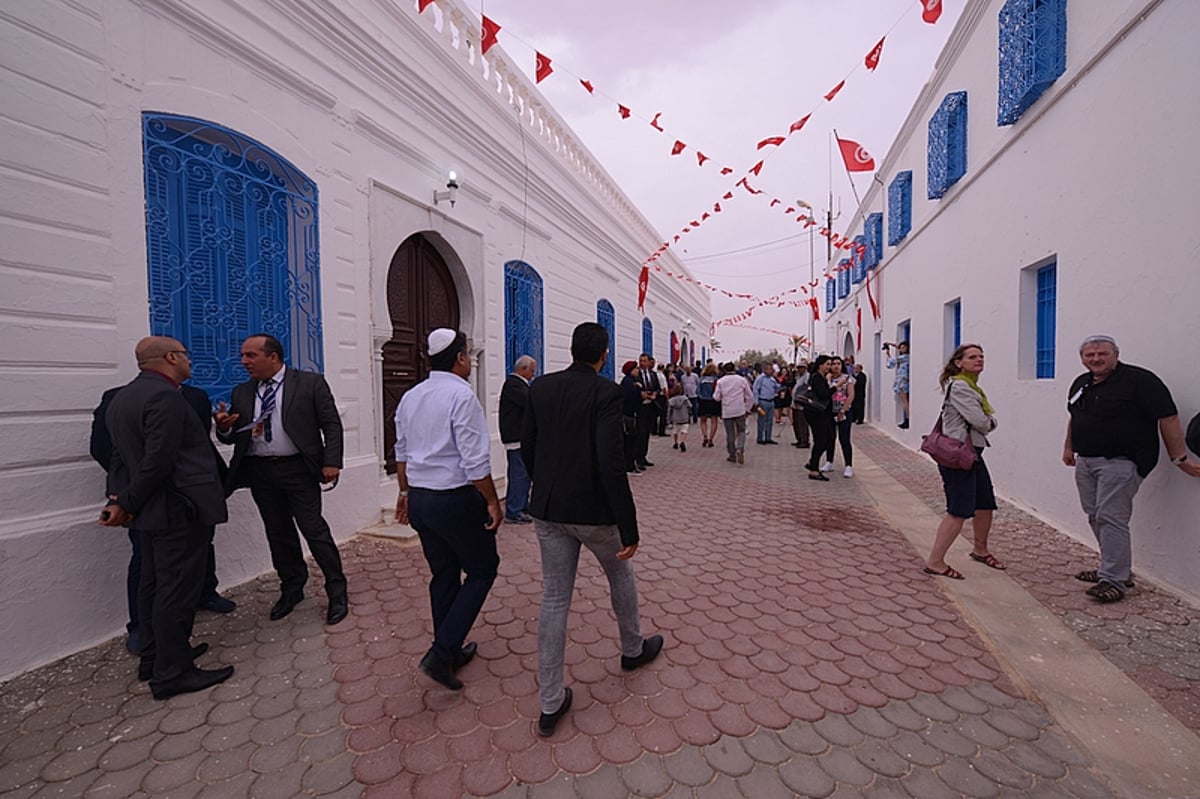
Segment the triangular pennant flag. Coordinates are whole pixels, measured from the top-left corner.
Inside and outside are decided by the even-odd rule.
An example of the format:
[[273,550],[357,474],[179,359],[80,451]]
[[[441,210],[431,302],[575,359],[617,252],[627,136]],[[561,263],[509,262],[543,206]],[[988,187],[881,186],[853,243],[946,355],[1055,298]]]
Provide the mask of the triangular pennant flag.
[[832,89],[823,97],[828,101],[832,101],[835,97],[845,85],[845,80],[843,79]]
[[777,198],[775,198],[770,201],[769,207],[773,207],[776,205],[781,203],[781,201]]
[[551,59],[540,52],[536,52],[536,60],[535,83],[539,83],[554,72],[551,64]]
[[865,65],[868,71],[874,71],[878,65],[883,47],[884,43],[886,37],[880,39],[878,43],[874,47],[865,57]]
[[418,0],[418,13],[422,13],[428,6],[432,4],[434,0]]
[[727,192],[723,195],[722,199],[728,200],[732,199],[733,195],[734,194],[731,191]]
[[650,125],[661,132],[664,132],[664,129],[659,125],[658,121],[662,114],[662,112],[658,112],[651,121]]
[[486,55],[489,49],[497,43],[497,35],[502,27],[486,16],[482,16],[482,34],[480,42],[480,50],[482,55]]
[[679,154],[686,148],[686,144],[681,141],[676,140],[672,148],[671,153],[672,156],[675,156]]
[[760,175],[762,169],[764,164],[763,160],[758,161],[748,172],[757,176]]
[[628,119],[632,113],[628,107],[618,104],[618,109],[619,115],[624,119]]
[[723,167],[720,172],[721,175],[725,175],[730,174],[735,170],[729,167]]
[[706,160],[709,160],[709,157],[705,155],[701,152],[697,151],[697,155],[698,165],[702,166]]
[[942,0],[919,0],[922,7],[922,17],[923,21],[929,24],[935,24],[941,16],[942,10]]
[[583,87],[587,90],[589,94],[594,94],[594,88],[590,81],[585,80],[581,79],[580,82]]
[[811,113],[794,122],[789,128],[789,134],[799,132],[805,125],[811,116]]
[[786,138],[782,136],[775,136],[766,138],[758,142],[756,149],[760,150],[766,146],[775,145],[773,146],[778,146],[782,145]]
[[720,213],[721,211],[721,207],[719,202],[715,203],[714,204],[713,209],[713,213]]

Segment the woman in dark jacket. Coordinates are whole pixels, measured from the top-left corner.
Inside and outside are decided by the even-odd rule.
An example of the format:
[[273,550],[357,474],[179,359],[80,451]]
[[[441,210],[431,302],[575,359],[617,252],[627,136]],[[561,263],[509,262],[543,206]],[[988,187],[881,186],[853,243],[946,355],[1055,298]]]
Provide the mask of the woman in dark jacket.
[[821,456],[832,446],[834,438],[834,419],[832,409],[832,392],[826,379],[830,366],[830,355],[821,355],[810,365],[809,388],[814,400],[823,407],[819,409],[809,406],[805,406],[804,413],[812,434],[812,454],[806,466],[810,480],[828,481],[827,477],[820,471]]
[[630,474],[639,474],[645,469],[636,465],[637,442],[637,415],[643,400],[642,393],[643,387],[638,366],[635,361],[627,361],[622,368],[624,376],[620,384],[623,392],[622,414],[623,430],[623,442],[626,471]]

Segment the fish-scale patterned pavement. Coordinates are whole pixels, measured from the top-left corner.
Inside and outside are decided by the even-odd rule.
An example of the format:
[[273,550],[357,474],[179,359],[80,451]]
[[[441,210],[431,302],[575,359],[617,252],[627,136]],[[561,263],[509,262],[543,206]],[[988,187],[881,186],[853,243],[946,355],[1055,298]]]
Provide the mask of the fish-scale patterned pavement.
[[[651,457],[659,464],[633,482],[644,543],[635,558],[645,631],[662,633],[668,642],[659,660],[635,673],[622,672],[605,581],[586,552],[581,563],[565,660],[576,703],[550,740],[536,737],[536,623],[541,580],[533,528],[507,525],[500,530],[501,572],[473,634],[480,655],[460,672],[465,690],[450,693],[420,675],[415,666],[430,642],[426,568],[418,546],[360,535],[343,546],[351,594],[351,616],[333,629],[323,626],[324,597],[309,598],[281,623],[265,618],[276,591],[269,575],[230,591],[240,607],[227,617],[200,614],[195,637],[213,646],[200,665],[235,664],[233,679],[209,691],[155,703],[134,676],[136,664],[118,640],[22,675],[0,690],[0,793],[6,796],[354,796],[389,797],[528,796],[837,796],[1112,796],[1103,776],[1035,700],[1017,688],[935,579],[921,574],[919,554],[881,518],[857,480],[810,483],[799,466],[804,454],[788,446],[749,446],[746,466],[726,463],[722,447],[678,453],[656,438]],[[860,426],[859,443],[918,494],[932,469],[921,458]],[[1135,614],[1151,621],[1188,610],[1165,593],[1143,588]]]

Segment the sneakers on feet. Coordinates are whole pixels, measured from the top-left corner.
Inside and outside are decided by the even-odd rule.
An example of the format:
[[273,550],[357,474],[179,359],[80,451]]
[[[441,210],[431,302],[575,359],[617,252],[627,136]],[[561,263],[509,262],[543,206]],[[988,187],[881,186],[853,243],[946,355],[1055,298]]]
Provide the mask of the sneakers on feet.
[[843,472],[843,477],[848,478],[853,477],[853,470],[851,466],[846,466]]
[[826,462],[821,465],[820,470],[822,472],[828,472],[832,471],[833,467],[832,462]]

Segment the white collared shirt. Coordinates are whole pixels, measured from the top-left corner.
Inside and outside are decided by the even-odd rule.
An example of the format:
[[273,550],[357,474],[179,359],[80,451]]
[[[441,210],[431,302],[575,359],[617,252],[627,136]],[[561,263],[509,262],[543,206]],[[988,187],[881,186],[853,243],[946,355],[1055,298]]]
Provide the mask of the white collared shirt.
[[433,371],[426,380],[418,384],[404,394],[395,413],[396,438],[395,455],[397,463],[406,463],[406,480],[411,487],[439,490],[458,488],[491,475],[490,442],[483,408],[467,381],[448,371]]
[[[299,454],[299,450],[286,432],[282,423],[282,418],[285,366],[281,366],[277,373],[271,378],[276,384],[274,403],[275,408],[266,424],[270,425],[272,441],[267,442],[264,435],[252,433],[250,452],[252,456],[271,457],[285,457]],[[255,389],[254,419],[261,417],[266,381],[260,381]]]

